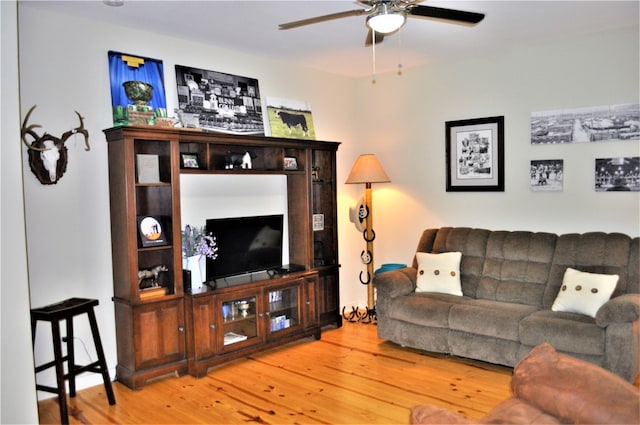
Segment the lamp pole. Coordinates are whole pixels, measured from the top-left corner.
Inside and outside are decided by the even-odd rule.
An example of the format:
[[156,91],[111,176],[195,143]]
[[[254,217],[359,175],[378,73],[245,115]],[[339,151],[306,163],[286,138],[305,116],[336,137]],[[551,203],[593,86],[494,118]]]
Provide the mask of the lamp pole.
[[373,230],[373,224],[372,186],[371,182],[367,182],[365,188],[365,202],[369,210],[365,223],[366,223],[366,227],[364,231],[364,236],[366,244],[367,253],[369,257],[369,261],[367,264],[367,275],[369,280],[367,284],[367,309],[375,315],[375,305],[373,281],[374,271],[374,254],[373,241],[375,238],[375,234]]

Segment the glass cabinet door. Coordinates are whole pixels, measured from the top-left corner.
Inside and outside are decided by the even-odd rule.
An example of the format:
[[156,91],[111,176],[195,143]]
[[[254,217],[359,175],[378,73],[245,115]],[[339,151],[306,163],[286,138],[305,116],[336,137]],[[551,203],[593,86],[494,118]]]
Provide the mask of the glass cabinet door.
[[276,333],[300,326],[301,322],[300,289],[301,289],[300,283],[280,288],[270,289],[266,293],[268,305],[267,309],[268,327],[270,334]]
[[230,350],[254,343],[262,342],[258,319],[262,314],[259,306],[258,295],[254,293],[249,293],[243,297],[239,294],[226,298],[221,297],[218,301],[220,324],[222,343],[219,347],[224,351]]

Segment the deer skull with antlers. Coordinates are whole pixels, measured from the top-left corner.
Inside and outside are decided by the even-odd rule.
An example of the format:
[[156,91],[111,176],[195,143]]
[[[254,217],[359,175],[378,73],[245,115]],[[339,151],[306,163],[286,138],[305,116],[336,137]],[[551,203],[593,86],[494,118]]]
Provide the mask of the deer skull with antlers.
[[[67,131],[59,138],[45,132],[41,137],[33,130],[42,126],[37,124],[27,125],[28,120],[36,105],[33,105],[26,115],[22,125],[21,134],[22,141],[28,147],[29,163],[31,170],[42,184],[56,184],[66,170],[67,162],[67,148],[64,144],[69,137],[74,134],[80,133],[84,135],[85,145],[85,151],[90,151],[88,136],[88,132],[84,127],[83,117],[76,111],[75,111],[79,118],[80,126],[74,129]],[[35,141],[29,143],[26,139],[26,135],[30,135]]]

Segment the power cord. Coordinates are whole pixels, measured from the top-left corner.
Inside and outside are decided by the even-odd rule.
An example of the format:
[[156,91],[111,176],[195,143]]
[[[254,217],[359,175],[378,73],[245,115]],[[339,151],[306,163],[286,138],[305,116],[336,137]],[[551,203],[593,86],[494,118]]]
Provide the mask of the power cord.
[[[82,345],[86,355],[89,360],[90,363],[94,361],[93,360],[87,349],[86,345],[82,339],[78,337],[73,337],[74,341],[76,340],[80,341],[80,342]],[[62,338],[62,342],[66,343],[68,342],[68,338],[67,336],[63,336]]]

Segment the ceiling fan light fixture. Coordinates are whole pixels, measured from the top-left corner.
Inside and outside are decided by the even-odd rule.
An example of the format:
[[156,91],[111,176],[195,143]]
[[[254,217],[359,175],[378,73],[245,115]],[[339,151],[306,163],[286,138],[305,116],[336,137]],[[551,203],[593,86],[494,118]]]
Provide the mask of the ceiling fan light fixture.
[[366,19],[367,26],[377,33],[385,34],[389,34],[394,32],[404,25],[406,18],[403,12],[395,10],[391,10],[387,4],[383,3],[380,10]]

